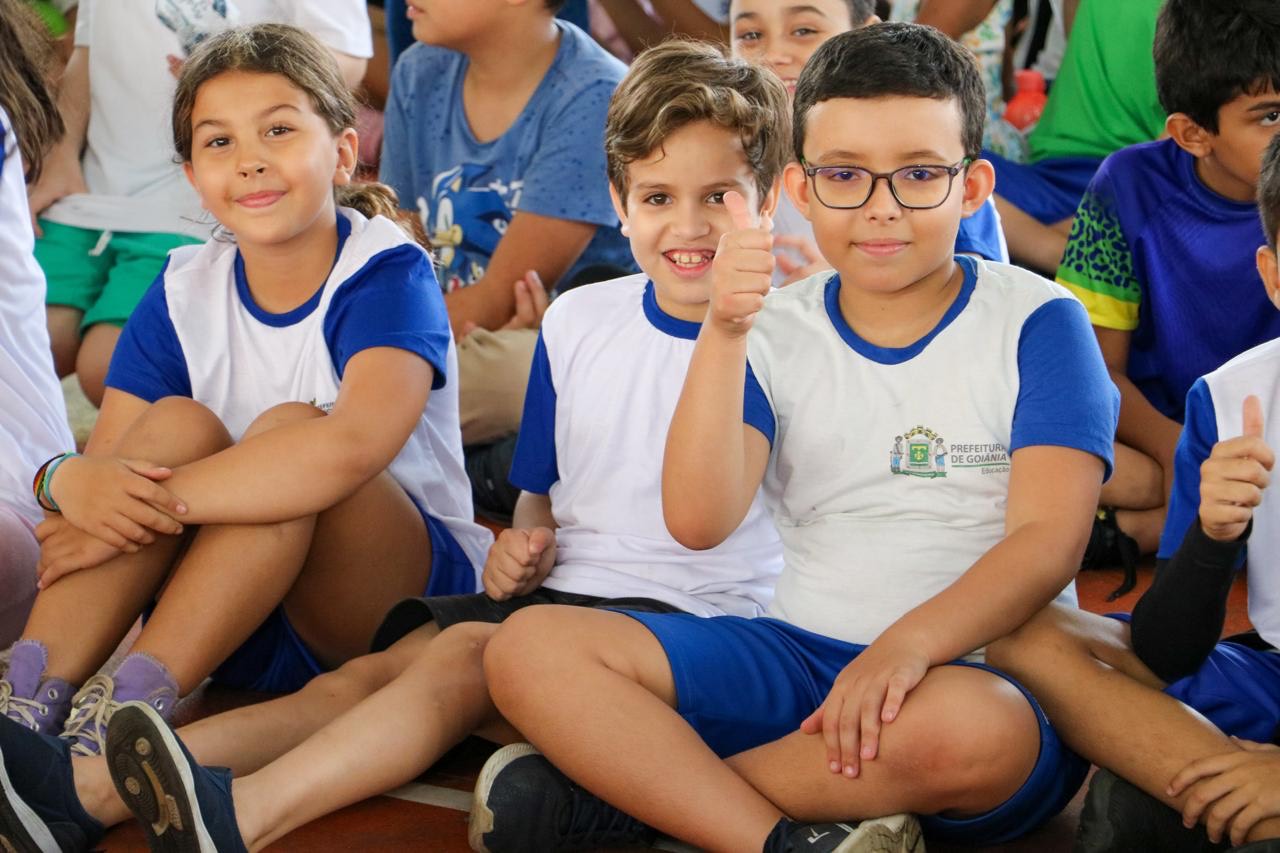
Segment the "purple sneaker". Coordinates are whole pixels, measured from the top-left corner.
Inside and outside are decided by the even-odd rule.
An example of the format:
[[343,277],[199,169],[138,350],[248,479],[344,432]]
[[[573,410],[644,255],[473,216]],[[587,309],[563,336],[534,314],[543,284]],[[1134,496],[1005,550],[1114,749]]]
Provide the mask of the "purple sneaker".
[[68,682],[59,678],[44,678],[47,661],[47,649],[42,643],[32,640],[23,640],[14,644],[10,652],[8,669],[0,683],[0,714],[27,728],[42,734],[53,734],[61,729],[71,707],[74,690]]
[[103,752],[108,724],[114,714],[125,702],[138,701],[150,706],[166,720],[171,718],[177,699],[178,687],[163,664],[147,655],[135,653],[127,656],[118,668],[114,677],[99,675],[93,676],[75,696],[62,736],[72,742],[71,750],[74,755],[95,756]]

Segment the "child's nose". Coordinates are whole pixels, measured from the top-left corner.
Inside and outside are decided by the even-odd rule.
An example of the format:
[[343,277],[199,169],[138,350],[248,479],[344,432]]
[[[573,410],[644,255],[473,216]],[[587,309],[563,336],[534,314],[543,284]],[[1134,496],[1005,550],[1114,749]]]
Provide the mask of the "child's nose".
[[869,217],[877,219],[895,219],[901,216],[902,209],[893,193],[888,179],[881,179],[875,181],[871,194],[863,209]]
[[679,212],[675,225],[675,232],[683,237],[699,237],[705,235],[709,229],[709,224],[706,216],[700,206],[689,206]]

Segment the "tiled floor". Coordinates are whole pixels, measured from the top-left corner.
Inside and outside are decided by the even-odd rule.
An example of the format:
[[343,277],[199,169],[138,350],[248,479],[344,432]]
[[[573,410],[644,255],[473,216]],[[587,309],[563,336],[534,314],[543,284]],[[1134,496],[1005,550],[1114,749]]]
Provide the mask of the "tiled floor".
[[[374,853],[397,851],[466,851],[466,810],[475,774],[493,747],[475,738],[462,745],[414,783],[390,795],[367,800],[296,831],[272,847],[272,851],[370,851]],[[1063,813],[1033,835],[1014,843],[985,849],[1002,853],[1055,853],[1069,850],[1080,804],[1079,795]],[[1115,602],[1107,603],[1104,597],[1120,583],[1119,571],[1090,572],[1081,576],[1078,583],[1082,606],[1095,612],[1128,611],[1150,581],[1151,569],[1149,562],[1142,570],[1138,589]],[[244,701],[249,697],[211,690],[188,704],[183,711],[198,717]],[[127,824],[110,832],[102,846],[109,853],[129,853],[146,849],[139,829]],[[1242,582],[1233,590],[1227,634],[1248,628]],[[946,853],[947,848],[936,844],[929,849]]]

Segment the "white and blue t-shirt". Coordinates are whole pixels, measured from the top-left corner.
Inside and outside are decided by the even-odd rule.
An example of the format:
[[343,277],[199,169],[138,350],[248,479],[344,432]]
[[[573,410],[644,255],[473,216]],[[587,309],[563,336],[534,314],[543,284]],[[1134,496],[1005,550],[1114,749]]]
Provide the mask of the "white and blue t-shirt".
[[701,551],[686,549],[669,535],[664,521],[661,500],[662,461],[669,423],[679,397],[700,324],[671,317],[658,307],[652,283],[641,274],[573,289],[559,297],[546,312],[535,353],[510,480],[527,492],[549,495],[557,526],[557,563],[544,584],[551,589],[610,598],[648,596],[697,615],[762,615],[782,564],[779,538],[758,494],[741,526],[717,548]]
[[271,407],[290,401],[306,402],[328,411],[335,404],[346,364],[357,352],[374,347],[396,347],[419,355],[434,367],[433,391],[415,429],[388,470],[420,508],[444,524],[479,572],[493,537],[474,521],[469,483],[463,466],[458,411],[456,353],[445,309],[429,256],[395,224],[382,216],[368,219],[352,209],[338,208],[338,253],[327,281],[303,304],[287,313],[269,313],[254,301],[235,242],[217,240],[172,251],[165,267],[124,327],[105,384],[151,402],[167,396],[184,396],[202,403],[218,416],[237,441],[254,419]]
[[[851,329],[839,309],[840,277],[827,272],[770,293],[748,336],[749,373],[744,419],[772,442],[763,488],[783,542],[785,564],[769,614],[805,629],[848,642],[868,644],[908,611],[947,588],[1005,536],[1005,514],[1012,454],[1022,446],[1055,445],[1080,449],[1102,458],[1110,471],[1119,402],[1083,308],[1065,289],[1020,268],[961,256],[962,290],[935,328],[911,346],[891,349],[868,344]],[[1058,599],[1075,604],[1074,584],[1069,584]]]
[[380,180],[395,189],[403,206],[418,211],[438,258],[442,285],[447,293],[480,281],[511,219],[519,211],[598,225],[591,242],[562,279],[567,282],[584,267],[603,263],[634,270],[634,261],[609,197],[603,131],[610,97],[627,68],[575,26],[559,20],[560,41],[555,59],[518,117],[500,137],[483,143],[472,134],[463,103],[463,83],[469,62],[463,53],[419,43],[406,50],[395,66],[385,117]]
[[[1243,400],[1250,395],[1259,396],[1264,418],[1264,439],[1272,449],[1280,445],[1280,339],[1266,342],[1234,358],[1216,370],[1195,381],[1187,395],[1184,426],[1175,455],[1174,483],[1158,554],[1161,559],[1173,557],[1190,525],[1199,523],[1200,487],[1200,468],[1218,441],[1238,437],[1243,431]],[[1255,511],[1247,547],[1248,571],[1248,610],[1251,624],[1268,643],[1280,648],[1280,514],[1267,508],[1274,505],[1273,488],[1263,492],[1263,501]]]

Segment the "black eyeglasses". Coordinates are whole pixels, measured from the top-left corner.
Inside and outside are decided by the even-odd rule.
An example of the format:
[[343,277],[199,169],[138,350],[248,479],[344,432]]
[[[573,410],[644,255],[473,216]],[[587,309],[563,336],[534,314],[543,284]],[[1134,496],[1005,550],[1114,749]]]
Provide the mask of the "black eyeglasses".
[[901,207],[915,210],[936,208],[944,203],[949,196],[955,176],[961,172],[972,162],[969,157],[952,166],[932,165],[909,165],[887,173],[876,173],[861,167],[847,165],[815,166],[804,164],[804,172],[812,181],[815,195],[821,204],[831,209],[856,209],[866,204],[874,192],[877,182],[882,179],[887,181],[892,195]]

